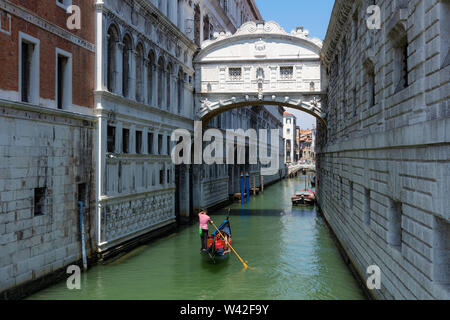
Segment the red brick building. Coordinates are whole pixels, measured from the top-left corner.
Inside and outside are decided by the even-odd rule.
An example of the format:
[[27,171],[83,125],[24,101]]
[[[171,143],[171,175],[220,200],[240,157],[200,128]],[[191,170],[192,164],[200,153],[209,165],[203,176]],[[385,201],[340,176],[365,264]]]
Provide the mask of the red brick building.
[[[1,27],[0,31],[0,45],[2,49],[0,56],[0,98],[16,101],[29,100],[30,103],[47,107],[58,107],[58,73],[63,81],[59,81],[60,91],[66,97],[60,97],[59,108],[71,110],[78,106],[93,108],[94,58],[94,9],[92,0],[33,0],[29,1],[11,0],[0,0]],[[66,13],[66,7],[70,3],[80,8],[79,16],[81,22],[80,29],[71,30],[66,26],[71,14]],[[23,68],[28,62],[29,70]]]

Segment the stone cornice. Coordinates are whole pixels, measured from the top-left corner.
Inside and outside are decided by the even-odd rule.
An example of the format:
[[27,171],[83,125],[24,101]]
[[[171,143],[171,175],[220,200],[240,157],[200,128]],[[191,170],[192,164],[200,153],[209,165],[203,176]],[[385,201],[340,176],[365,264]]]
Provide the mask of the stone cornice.
[[336,0],[333,8],[327,32],[325,39],[324,38],[322,49],[320,54],[323,61],[328,66],[332,60],[333,61],[334,57],[337,53],[337,46],[343,33],[345,25],[351,12],[351,9],[355,1],[356,0]]
[[[208,51],[224,43],[229,43],[237,41],[243,38],[247,39],[252,38],[280,38],[295,42],[307,43],[313,47],[318,51],[322,48],[322,42],[317,38],[309,38],[309,31],[301,28],[292,31],[288,34],[276,21],[258,22],[251,21],[244,23],[233,35],[229,32],[214,33],[214,39],[205,41],[202,44],[202,53]],[[196,59],[197,61],[202,54],[201,54]]]
[[[5,107],[13,109],[39,113],[41,114],[45,114],[53,116],[57,116],[79,120],[91,122],[96,122],[97,118],[94,116],[78,113],[73,112],[60,109],[57,109],[21,102],[12,101],[8,100],[0,99],[0,108]],[[2,116],[6,117],[8,115],[4,114]]]
[[[176,119],[183,121],[193,121],[192,119],[186,116],[175,114],[166,110],[160,109],[160,108],[144,104],[128,98],[123,98],[125,97],[106,91],[94,91],[94,97],[104,98],[121,104],[130,108],[134,108],[140,110],[157,113],[167,118]],[[99,114],[112,112],[112,110],[106,109],[96,109],[95,113]],[[122,115],[130,118],[130,115]]]

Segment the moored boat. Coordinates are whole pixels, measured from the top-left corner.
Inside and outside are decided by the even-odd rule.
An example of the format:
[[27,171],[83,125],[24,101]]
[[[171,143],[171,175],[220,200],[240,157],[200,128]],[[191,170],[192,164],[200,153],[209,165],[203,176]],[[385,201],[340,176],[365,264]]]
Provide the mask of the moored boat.
[[226,259],[230,255],[231,249],[227,243],[231,244],[231,230],[229,218],[226,218],[224,222],[218,227],[219,233],[216,229],[212,234],[208,236],[207,245],[207,249],[204,251],[202,251],[202,255],[212,263],[216,263]]
[[314,205],[316,199],[315,196],[314,192],[308,189],[304,189],[300,191],[297,191],[293,197],[291,198],[292,200],[292,204],[296,206],[303,206]]

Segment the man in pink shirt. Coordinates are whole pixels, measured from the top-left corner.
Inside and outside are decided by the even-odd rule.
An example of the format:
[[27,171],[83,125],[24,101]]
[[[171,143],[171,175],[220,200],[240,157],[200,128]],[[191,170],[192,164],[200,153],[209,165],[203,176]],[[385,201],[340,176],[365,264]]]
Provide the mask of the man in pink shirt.
[[207,249],[208,228],[208,222],[212,224],[213,222],[207,214],[207,209],[204,209],[198,214],[199,218],[201,233],[201,244],[202,246],[201,251],[203,251]]

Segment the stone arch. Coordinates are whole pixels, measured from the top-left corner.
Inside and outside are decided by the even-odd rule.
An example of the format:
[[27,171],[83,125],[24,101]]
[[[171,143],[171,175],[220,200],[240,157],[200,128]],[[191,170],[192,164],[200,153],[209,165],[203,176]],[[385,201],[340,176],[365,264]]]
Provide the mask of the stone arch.
[[155,102],[153,100],[156,95],[154,91],[155,74],[154,70],[156,69],[156,56],[154,50],[151,48],[148,53],[147,57],[148,61],[148,66],[147,71],[148,69],[147,78],[147,95],[148,95],[147,99],[149,104],[151,105]]
[[138,42],[137,46],[136,47],[136,61],[135,65],[136,85],[136,100],[141,103],[144,102],[144,74],[145,68],[144,70],[145,51],[144,46],[142,42]]
[[173,98],[172,100],[172,79],[173,65],[171,61],[170,60],[167,62],[166,77],[166,108],[170,111]]
[[184,71],[182,66],[180,66],[178,71],[177,82],[177,109],[178,113],[181,113],[183,104],[184,104]]
[[206,14],[203,18],[203,40],[208,40],[210,37],[210,20],[208,15]]
[[106,48],[106,86],[109,92],[115,92],[117,89],[117,74],[119,69],[117,64],[118,46],[120,40],[120,36],[119,29],[115,23],[110,23],[107,33]]
[[162,106],[164,99],[164,85],[165,65],[165,60],[163,56],[162,55],[158,57],[157,70],[157,99],[158,107],[162,108]]
[[199,47],[201,42],[200,43],[201,32],[200,27],[201,29],[201,13],[199,4],[196,4],[194,8],[194,41]]
[[126,32],[123,38],[123,57],[122,61],[123,65],[122,71],[123,70],[122,77],[123,75],[122,88],[122,95],[125,97],[130,97],[131,77],[131,57],[133,50],[133,39],[130,33]]
[[325,120],[326,114],[322,113],[318,107],[303,102],[287,101],[265,100],[248,100],[240,101],[236,99],[231,100],[233,101],[223,102],[219,106],[215,106],[210,104],[203,105],[202,109],[197,113],[198,117],[203,123],[207,124],[210,120],[219,115],[228,111],[235,109],[248,107],[260,105],[269,106],[278,106],[296,109],[311,115],[318,119],[325,128],[328,127]]

